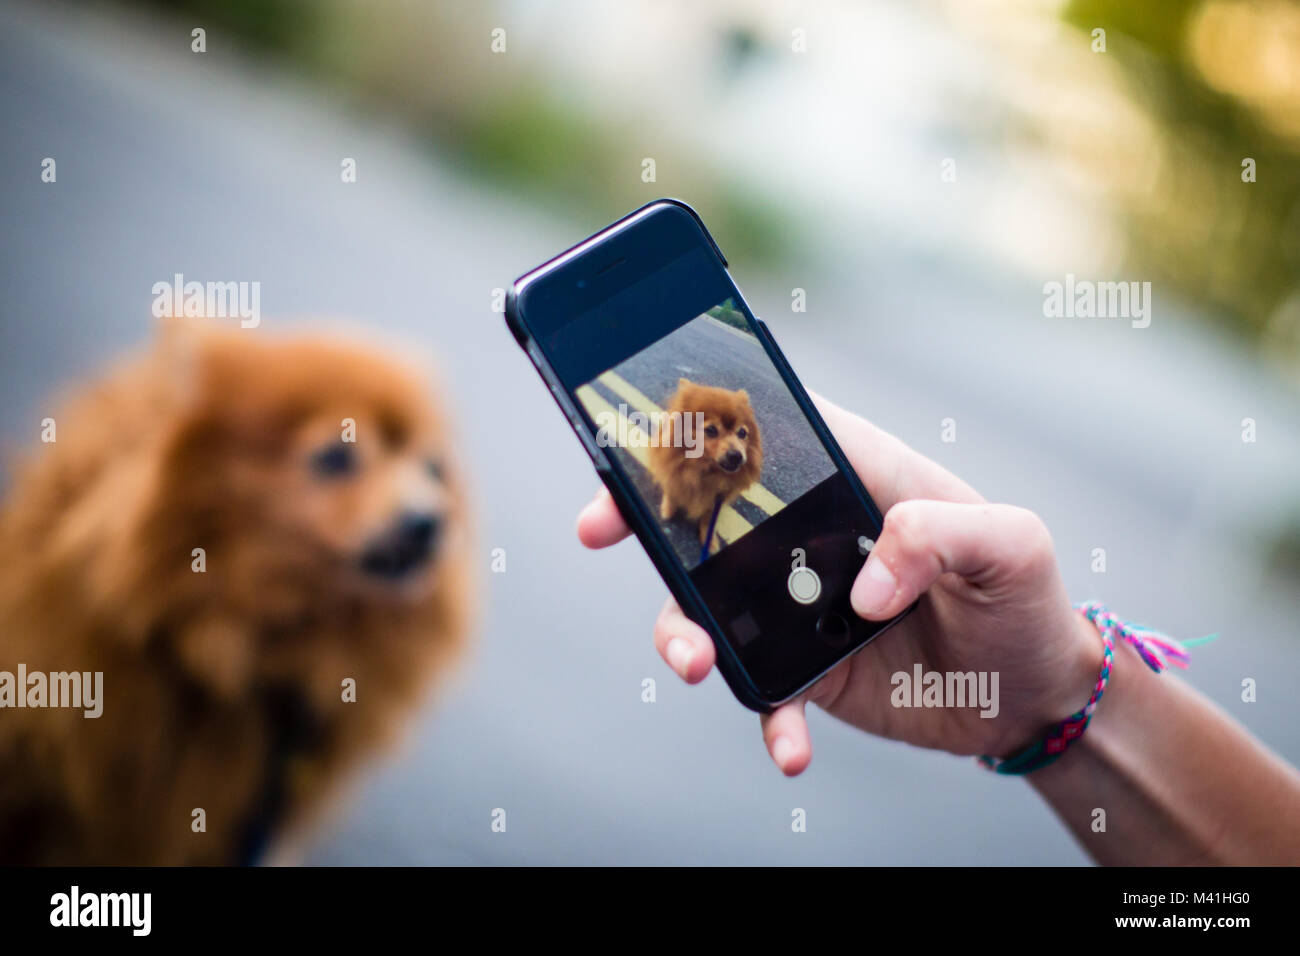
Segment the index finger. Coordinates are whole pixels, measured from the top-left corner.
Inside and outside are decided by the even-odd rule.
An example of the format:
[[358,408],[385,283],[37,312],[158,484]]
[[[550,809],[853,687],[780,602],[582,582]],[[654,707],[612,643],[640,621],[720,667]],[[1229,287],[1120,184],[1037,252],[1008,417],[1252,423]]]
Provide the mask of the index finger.
[[598,491],[595,497],[580,513],[577,520],[577,533],[582,545],[592,549],[601,549],[617,543],[630,535],[631,530],[624,520],[608,490],[602,486]]

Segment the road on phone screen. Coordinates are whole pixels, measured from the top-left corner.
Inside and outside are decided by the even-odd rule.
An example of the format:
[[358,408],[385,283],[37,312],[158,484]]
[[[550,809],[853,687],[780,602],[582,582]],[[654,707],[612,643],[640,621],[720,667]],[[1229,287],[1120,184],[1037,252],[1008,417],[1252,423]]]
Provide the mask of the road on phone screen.
[[[485,615],[472,655],[418,718],[403,750],[369,764],[337,818],[310,840],[306,860],[317,863],[896,864],[1078,864],[1087,858],[1028,786],[981,771],[972,761],[864,736],[816,711],[809,714],[816,756],[807,774],[789,781],[770,766],[756,716],[737,705],[718,676],[686,688],[653,651],[650,629],[667,591],[634,541],[594,554],[575,542],[574,516],[600,486],[591,465],[493,306],[513,278],[625,211],[563,216],[487,181],[465,178],[451,160],[371,114],[343,114],[328,92],[233,58],[210,36],[207,56],[189,53],[190,24],[102,5],[0,3],[0,174],[5,200],[0,436],[8,448],[32,446],[49,397],[152,336],[151,286],[178,273],[197,280],[260,280],[263,333],[343,315],[366,335],[438,364],[468,466],[478,518]],[[901,245],[876,223],[865,223],[803,266],[735,267],[736,279],[808,387],[866,415],[996,499],[1034,508],[1051,527],[1065,581],[1075,599],[1102,598],[1120,613],[1186,638],[1218,631],[1219,641],[1197,648],[1187,677],[1291,762],[1300,762],[1300,730],[1290,689],[1300,684],[1300,591],[1259,542],[1293,503],[1300,421],[1294,397],[1163,299],[1151,328],[1042,317],[1042,276]],[[681,369],[648,365],[638,386],[659,402],[681,374],[735,379],[760,401],[775,386],[756,349],[711,326]],[[781,447],[788,419],[764,417],[764,445]],[[58,157],[58,184],[40,182],[40,160]],[[357,158],[358,182],[340,184],[340,158]],[[1259,420],[1259,443],[1241,444],[1240,420]],[[677,191],[664,163],[652,195]],[[1243,679],[1259,681],[1258,702],[1242,703]],[[793,287],[807,291],[808,312],[791,312]]]

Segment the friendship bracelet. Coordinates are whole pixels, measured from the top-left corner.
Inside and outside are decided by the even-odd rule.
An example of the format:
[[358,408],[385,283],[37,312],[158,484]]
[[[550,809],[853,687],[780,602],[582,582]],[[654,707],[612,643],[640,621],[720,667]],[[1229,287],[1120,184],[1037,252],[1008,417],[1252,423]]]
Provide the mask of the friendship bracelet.
[[[1104,656],[1099,676],[1089,700],[1083,708],[1053,727],[1044,739],[1007,758],[981,756],[977,759],[983,766],[1000,774],[1021,775],[1042,768],[1059,758],[1069,746],[1081,737],[1087,728],[1108,683],[1113,662],[1115,639],[1120,638],[1134,647],[1142,659],[1153,671],[1160,673],[1170,664],[1186,669],[1190,659],[1186,645],[1145,627],[1122,621],[1099,602],[1086,602],[1075,607],[1098,631],[1104,644]],[[1214,637],[1210,636],[1194,643],[1201,643]]]

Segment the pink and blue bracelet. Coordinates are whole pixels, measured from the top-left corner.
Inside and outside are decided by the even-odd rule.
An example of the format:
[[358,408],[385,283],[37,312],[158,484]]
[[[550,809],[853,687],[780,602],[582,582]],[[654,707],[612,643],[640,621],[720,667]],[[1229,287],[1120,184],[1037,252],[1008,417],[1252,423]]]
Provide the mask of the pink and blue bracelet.
[[1190,659],[1187,646],[1212,639],[1214,635],[1194,642],[1182,643],[1143,626],[1122,621],[1099,602],[1086,602],[1075,607],[1099,631],[1104,647],[1103,663],[1091,696],[1084,707],[1053,727],[1045,738],[1006,758],[982,756],[977,759],[983,766],[1000,774],[1020,775],[1042,768],[1059,758],[1086,730],[1109,682],[1117,638],[1129,643],[1152,670],[1160,674],[1170,664],[1186,669]]

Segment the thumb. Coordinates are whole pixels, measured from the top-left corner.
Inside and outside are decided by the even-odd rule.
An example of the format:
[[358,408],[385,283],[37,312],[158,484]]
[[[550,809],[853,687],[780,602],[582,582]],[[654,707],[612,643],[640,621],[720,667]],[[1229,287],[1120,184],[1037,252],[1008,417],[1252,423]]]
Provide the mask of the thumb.
[[963,504],[943,501],[911,500],[897,503],[886,515],[882,532],[852,588],[850,599],[855,612],[863,618],[886,619],[902,612],[944,573],[956,573],[976,586],[988,587],[1054,566],[1054,553],[1049,533],[1039,518],[1030,511],[1009,505]]

